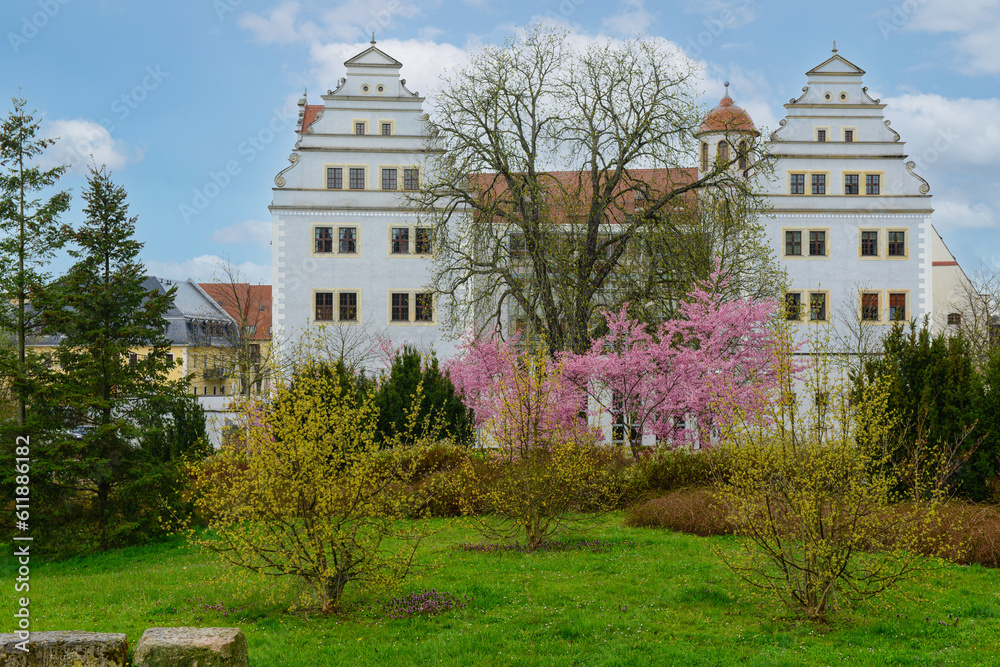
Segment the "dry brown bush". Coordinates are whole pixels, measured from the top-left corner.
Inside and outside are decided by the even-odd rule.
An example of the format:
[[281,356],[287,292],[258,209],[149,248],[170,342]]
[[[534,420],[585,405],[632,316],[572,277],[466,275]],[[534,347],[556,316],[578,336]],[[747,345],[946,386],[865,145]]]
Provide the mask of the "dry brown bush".
[[716,500],[714,488],[699,488],[675,490],[667,494],[636,505],[628,510],[625,521],[626,525],[638,527],[662,527],[671,530],[703,536],[733,534],[733,527],[728,519],[726,509]]
[[[917,551],[928,556],[938,556],[959,564],[979,564],[986,567],[1000,567],[1000,509],[994,505],[982,505],[957,500],[953,500],[933,510],[937,513],[937,519],[928,523],[932,528],[922,535],[917,545]],[[887,529],[883,540],[872,548],[892,548],[895,544],[895,531],[888,527],[903,525],[914,520],[915,514],[926,510],[908,503],[902,503],[893,507],[889,516],[883,521]]]

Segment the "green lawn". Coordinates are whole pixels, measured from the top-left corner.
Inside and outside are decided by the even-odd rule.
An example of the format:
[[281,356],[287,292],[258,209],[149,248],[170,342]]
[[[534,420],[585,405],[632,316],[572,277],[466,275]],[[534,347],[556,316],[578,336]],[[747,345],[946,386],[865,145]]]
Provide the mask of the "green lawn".
[[[585,548],[529,554],[514,552],[483,553],[455,549],[457,543],[479,541],[466,525],[443,519],[424,551],[425,560],[439,565],[406,582],[405,591],[431,588],[474,599],[466,606],[431,618],[388,619],[355,589],[348,596],[355,609],[343,619],[287,610],[294,593],[287,585],[241,577],[242,587],[219,579],[223,570],[210,555],[192,551],[181,541],[49,564],[32,563],[30,596],[34,630],[80,630],[127,633],[132,646],[147,626],[239,626],[249,638],[252,665],[631,665],[895,665],[997,664],[1000,654],[1000,571],[950,565],[908,583],[869,607],[836,614],[826,626],[795,621],[775,604],[742,598],[746,592],[714,555],[712,546],[732,547],[735,538],[700,538],[658,530],[622,528],[620,514],[599,519],[585,535],[608,546],[596,551]],[[4,561],[3,632],[10,632],[14,598],[11,561]]]

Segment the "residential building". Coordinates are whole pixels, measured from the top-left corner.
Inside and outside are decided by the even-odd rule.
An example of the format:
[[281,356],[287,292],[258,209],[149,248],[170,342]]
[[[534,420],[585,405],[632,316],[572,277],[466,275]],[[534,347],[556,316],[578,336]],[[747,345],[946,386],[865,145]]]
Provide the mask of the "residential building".
[[234,384],[233,392],[245,395],[267,392],[272,374],[272,348],[271,341],[272,319],[272,291],[270,285],[254,285],[247,283],[232,282],[228,283],[199,283],[198,287],[226,312],[235,324],[226,329],[226,346],[216,349],[216,359],[231,372]]

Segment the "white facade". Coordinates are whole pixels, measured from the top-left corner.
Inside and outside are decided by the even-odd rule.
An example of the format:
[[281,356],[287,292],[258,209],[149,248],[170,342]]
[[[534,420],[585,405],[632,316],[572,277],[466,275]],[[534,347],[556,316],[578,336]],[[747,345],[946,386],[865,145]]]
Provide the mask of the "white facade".
[[437,320],[437,308],[426,289],[432,256],[429,239],[417,225],[417,215],[406,208],[405,190],[418,187],[426,146],[421,97],[407,90],[399,72],[401,64],[374,46],[345,62],[347,76],[314,107],[301,99],[299,138],[289,159],[292,164],[276,176],[271,207],[274,299],[274,341],[296,341],[309,327],[362,326],[371,334],[385,333],[394,344],[410,343],[425,351],[433,347],[441,358],[453,354],[454,346],[443,339]]

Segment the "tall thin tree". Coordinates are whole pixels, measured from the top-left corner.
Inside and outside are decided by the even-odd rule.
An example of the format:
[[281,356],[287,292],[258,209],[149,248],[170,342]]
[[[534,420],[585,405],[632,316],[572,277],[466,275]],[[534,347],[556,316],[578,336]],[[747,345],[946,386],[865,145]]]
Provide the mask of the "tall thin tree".
[[40,196],[43,191],[54,186],[67,167],[59,166],[44,170],[35,164],[35,159],[55,140],[36,137],[40,127],[32,112],[27,112],[25,98],[13,97],[13,108],[0,129],[0,272],[0,333],[8,338],[14,347],[0,347],[0,370],[10,381],[17,404],[17,418],[19,429],[24,429],[27,419],[27,400],[30,389],[26,345],[28,337],[35,329],[37,320],[29,302],[31,294],[43,286],[49,280],[44,268],[55,252],[65,243],[66,237],[57,219],[69,206],[70,197],[68,191],[60,191],[47,198]]

